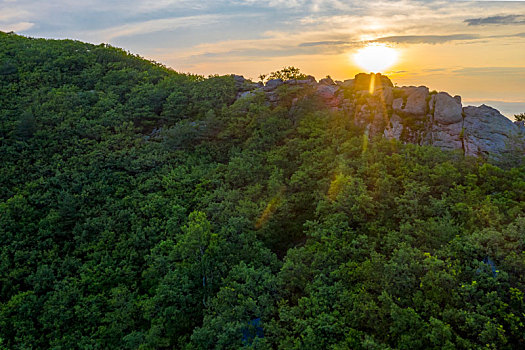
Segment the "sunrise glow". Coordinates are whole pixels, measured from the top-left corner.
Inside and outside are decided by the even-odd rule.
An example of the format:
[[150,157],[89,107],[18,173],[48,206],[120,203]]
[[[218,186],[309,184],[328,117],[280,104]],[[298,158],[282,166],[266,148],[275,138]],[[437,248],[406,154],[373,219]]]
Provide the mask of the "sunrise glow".
[[353,56],[355,63],[368,72],[383,72],[397,62],[399,54],[397,50],[384,44],[373,43],[375,44],[370,44],[365,47],[358,50]]

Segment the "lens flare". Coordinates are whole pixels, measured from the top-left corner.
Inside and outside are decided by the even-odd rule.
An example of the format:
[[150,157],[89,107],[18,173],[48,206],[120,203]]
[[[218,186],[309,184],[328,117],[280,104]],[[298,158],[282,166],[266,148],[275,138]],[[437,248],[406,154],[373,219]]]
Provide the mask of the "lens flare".
[[383,44],[377,43],[372,43],[363,48],[359,49],[353,56],[355,63],[364,69],[370,72],[381,72],[395,64],[399,56],[398,51],[394,49]]

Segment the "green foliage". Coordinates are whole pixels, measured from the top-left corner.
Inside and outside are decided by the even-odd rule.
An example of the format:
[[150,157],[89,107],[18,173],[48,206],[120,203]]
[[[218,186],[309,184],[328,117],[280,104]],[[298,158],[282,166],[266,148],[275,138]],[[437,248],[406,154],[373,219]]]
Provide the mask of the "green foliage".
[[[295,96],[296,90],[281,91],[285,97],[276,107],[267,104],[263,94],[234,102],[237,92],[232,77],[183,75],[110,46],[26,38],[0,33],[0,332],[0,349],[204,349],[208,348],[309,349],[516,349],[525,347],[525,217],[525,172],[517,152],[504,166],[432,148],[367,137],[347,116],[304,98],[293,107],[286,95]],[[291,66],[278,73],[285,79],[303,77]]]
[[22,114],[18,123],[16,132],[18,139],[23,140],[28,140],[33,136],[37,129],[36,119],[31,112],[27,111]]
[[516,114],[514,115],[514,119],[517,121],[525,121],[525,113],[519,113],[521,114]]
[[284,67],[283,69],[267,74],[261,74],[259,77],[260,81],[276,79],[281,79],[284,81],[288,80],[301,79],[306,79],[307,77],[306,75],[300,72],[300,69],[292,66],[288,66],[290,67]]

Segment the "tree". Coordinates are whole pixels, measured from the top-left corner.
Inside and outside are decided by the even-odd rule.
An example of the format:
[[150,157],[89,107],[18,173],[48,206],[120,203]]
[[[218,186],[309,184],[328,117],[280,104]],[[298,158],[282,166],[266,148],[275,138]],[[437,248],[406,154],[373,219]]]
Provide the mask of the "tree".
[[519,114],[515,114],[514,117],[516,121],[525,121],[525,113],[521,113]]
[[22,114],[17,127],[17,137],[21,140],[25,141],[31,138],[37,129],[36,119],[31,111],[27,111]]
[[259,77],[261,81],[264,81],[265,79],[269,80],[276,79],[288,80],[301,79],[306,79],[307,77],[306,75],[300,72],[300,69],[292,66],[288,66],[290,67],[284,67],[283,69],[267,74],[261,74]]

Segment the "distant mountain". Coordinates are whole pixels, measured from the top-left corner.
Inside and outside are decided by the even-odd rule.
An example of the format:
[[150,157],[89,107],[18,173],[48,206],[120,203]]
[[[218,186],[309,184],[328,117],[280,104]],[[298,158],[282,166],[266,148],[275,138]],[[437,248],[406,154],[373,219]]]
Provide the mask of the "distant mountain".
[[67,40],[32,39],[0,32],[0,349],[525,349],[525,165],[521,129],[489,107],[462,107],[460,98],[418,87],[395,87],[386,76],[362,74],[343,82],[308,77],[292,66],[270,74],[267,83],[252,82],[236,75],[206,77],[179,73],[114,47]]

